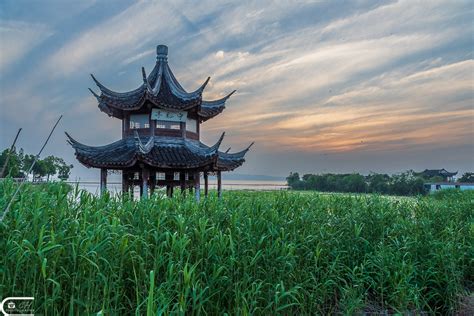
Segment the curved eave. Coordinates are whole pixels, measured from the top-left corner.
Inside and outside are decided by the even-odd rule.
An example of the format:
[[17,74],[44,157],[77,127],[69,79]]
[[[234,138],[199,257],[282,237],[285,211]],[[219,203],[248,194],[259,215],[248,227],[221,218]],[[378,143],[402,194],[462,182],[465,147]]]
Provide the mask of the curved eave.
[[218,152],[218,158],[216,164],[216,170],[221,171],[231,171],[241,166],[245,161],[245,156],[246,154],[254,143],[253,141],[247,148],[239,152],[234,153],[222,152]]
[[106,87],[101,83],[91,74],[93,80],[101,91],[100,95],[96,94],[93,90],[89,89],[99,102],[99,107],[107,114],[118,117],[116,113],[108,109],[112,108],[121,111],[130,111],[140,109],[147,100],[156,106],[165,109],[169,108],[181,110],[186,110],[201,105],[202,99],[202,93],[209,81],[210,77],[196,90],[192,92],[187,92],[178,82],[168,65],[166,61],[159,60],[148,77],[142,67],[143,84],[133,91],[125,92],[116,92]]
[[200,123],[208,120],[216,116],[221,113],[225,108],[225,104],[228,99],[237,91],[235,90],[234,90],[226,96],[220,99],[216,100],[209,101],[203,100],[201,104],[200,111],[199,109],[198,113],[200,119]]
[[67,132],[68,142],[75,150],[76,158],[87,167],[116,169],[134,167],[138,162],[142,162],[156,168],[178,168],[182,169],[211,168],[217,163],[218,155],[218,150],[223,138],[223,134],[216,144],[210,147],[199,142],[183,139],[177,139],[162,137],[152,137],[140,139],[139,137],[132,137],[120,140],[104,146],[90,146],[77,142]]

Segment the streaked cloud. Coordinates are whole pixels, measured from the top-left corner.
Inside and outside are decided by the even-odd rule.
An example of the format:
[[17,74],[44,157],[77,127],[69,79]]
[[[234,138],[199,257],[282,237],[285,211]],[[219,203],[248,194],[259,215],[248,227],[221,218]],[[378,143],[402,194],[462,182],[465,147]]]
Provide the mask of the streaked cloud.
[[0,52],[0,73],[4,73],[6,69],[22,59],[25,56],[40,43],[48,37],[52,35],[52,31],[48,26],[40,24],[34,24],[17,21],[2,21],[0,24],[0,43],[1,47]]
[[[142,1],[129,3],[121,10],[84,25],[79,22],[76,32],[61,34],[61,27],[44,25],[37,27],[27,22],[10,22],[24,31],[5,31],[5,37],[15,42],[0,60],[0,66],[18,68],[32,47],[37,47],[37,67],[30,67],[22,74],[23,78],[1,83],[4,92],[0,99],[4,119],[10,124],[22,122],[22,116],[14,112],[14,104],[20,104],[27,95],[31,102],[23,106],[44,121],[52,114],[69,113],[68,129],[80,133],[86,143],[97,134],[93,129],[82,130],[84,120],[97,125],[96,129],[101,131],[100,143],[120,137],[120,123],[107,119],[96,108],[95,101],[85,89],[92,84],[86,74],[94,72],[109,86],[120,91],[134,88],[141,83],[140,67],[145,66],[149,72],[154,62],[155,45],[162,43],[169,45],[169,61],[176,75],[186,89],[193,90],[208,76],[213,77],[205,92],[205,99],[216,99],[237,88],[223,114],[205,123],[202,130],[204,141],[214,142],[217,132],[227,130],[226,144],[237,150],[252,140],[257,140],[257,145],[242,172],[270,168],[264,158],[271,154],[288,162],[274,162],[274,173],[286,175],[296,162],[305,170],[315,172],[319,169],[338,168],[333,162],[344,163],[343,157],[329,161],[310,158],[303,162],[292,156],[311,157],[318,155],[346,155],[348,164],[355,157],[368,161],[354,164],[365,171],[371,164],[372,156],[397,157],[393,164],[404,161],[407,169],[415,159],[414,152],[426,157],[445,148],[457,148],[458,155],[447,150],[443,167],[457,163],[466,168],[472,165],[465,153],[474,153],[474,98],[473,93],[472,26],[473,8],[469,1],[352,1],[284,3],[280,2],[226,3],[203,1],[194,7],[185,1],[161,2]],[[40,44],[51,34],[53,28],[59,32],[58,39],[48,41],[47,49]],[[19,93],[15,88],[21,80],[23,92]],[[26,35],[19,40],[13,40],[22,32]]]

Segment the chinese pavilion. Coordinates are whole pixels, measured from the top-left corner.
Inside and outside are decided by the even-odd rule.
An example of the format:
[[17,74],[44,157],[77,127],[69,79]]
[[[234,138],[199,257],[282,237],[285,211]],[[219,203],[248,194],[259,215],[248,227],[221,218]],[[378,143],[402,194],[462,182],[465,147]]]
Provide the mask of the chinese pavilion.
[[75,156],[84,166],[101,169],[101,192],[106,191],[107,179],[107,170],[122,170],[122,191],[126,193],[136,186],[140,186],[140,195],[147,198],[149,189],[152,194],[156,186],[166,187],[167,196],[172,196],[174,187],[179,186],[182,192],[195,190],[196,201],[200,199],[200,176],[203,172],[205,196],[208,194],[208,174],[216,175],[218,196],[221,197],[222,188],[221,171],[231,171],[243,164],[245,155],[253,143],[244,150],[234,153],[219,150],[224,136],[224,132],[213,146],[207,146],[200,141],[200,124],[216,116],[224,110],[226,101],[235,91],[218,100],[206,101],[201,98],[210,77],[195,91],[189,93],[178,83],[167,62],[168,47],[164,45],[157,45],[157,60],[155,66],[148,76],[142,66],[143,82],[136,90],[119,93],[106,88],[91,74],[92,78],[100,90],[100,95],[89,89],[97,99],[99,109],[108,115],[122,120],[122,139],[104,146],[88,146],[78,142],[66,133],[69,142],[75,150]]

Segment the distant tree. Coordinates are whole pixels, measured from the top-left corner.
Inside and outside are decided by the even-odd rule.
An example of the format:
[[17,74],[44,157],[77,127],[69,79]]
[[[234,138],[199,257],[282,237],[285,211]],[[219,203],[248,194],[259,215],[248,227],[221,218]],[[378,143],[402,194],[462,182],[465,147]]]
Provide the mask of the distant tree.
[[425,180],[416,175],[411,169],[403,173],[390,176],[386,174],[371,174],[366,177],[358,173],[350,174],[330,174],[332,173],[318,175],[310,174],[305,174],[300,180],[299,173],[291,173],[287,180],[288,184],[292,189],[301,190],[314,190],[326,192],[343,192],[358,193],[369,192],[385,194],[406,195],[425,194],[424,184]]
[[343,179],[344,184],[342,189],[346,192],[362,193],[367,191],[367,185],[365,179],[365,177],[359,174],[349,174],[351,175],[346,175]]
[[384,194],[388,194],[389,192],[389,188],[390,176],[386,174],[372,174],[367,177],[368,183],[368,191],[370,192]]
[[0,176],[1,177],[10,176],[14,178],[19,178],[23,177],[23,173],[21,172],[22,166],[22,158],[23,152],[21,149],[19,153],[17,153],[14,147],[11,153],[9,148],[4,150],[0,155],[0,173],[4,165],[7,161],[8,156],[10,156],[8,160],[8,165],[6,166],[4,174]]
[[474,173],[470,172],[467,172],[463,174],[461,178],[458,179],[459,182],[474,183]]
[[72,168],[73,168],[73,165],[71,164],[66,164],[64,160],[61,158],[56,158],[56,166],[58,173],[58,178],[64,181],[68,179]]
[[[48,182],[52,176],[56,175],[60,180],[68,180],[73,165],[64,163],[66,162],[61,158],[50,155],[43,159],[38,159],[30,172],[33,177],[33,181],[40,181],[46,175]],[[16,178],[22,178],[28,175],[29,170],[35,160],[35,155],[25,154],[22,148],[17,153],[15,149],[9,154],[9,149],[5,149],[0,155],[0,171],[6,161],[8,155],[10,155],[4,176],[10,176]]]
[[49,181],[51,176],[55,175],[57,171],[57,158],[53,156],[49,156],[38,162],[43,165],[42,166],[44,174],[47,176],[47,181]]
[[289,176],[286,179],[289,186],[290,186],[295,183],[299,181],[300,181],[300,177],[298,172],[291,172]]

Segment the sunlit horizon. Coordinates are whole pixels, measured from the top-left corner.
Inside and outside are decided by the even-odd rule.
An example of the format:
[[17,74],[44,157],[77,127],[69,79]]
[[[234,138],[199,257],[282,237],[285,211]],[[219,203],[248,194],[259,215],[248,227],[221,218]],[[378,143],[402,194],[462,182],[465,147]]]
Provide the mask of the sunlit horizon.
[[129,91],[141,85],[141,66],[149,72],[154,66],[156,44],[169,46],[169,64],[178,79],[187,90],[194,90],[210,75],[211,80],[204,93],[204,98],[211,99],[222,97],[236,88],[237,92],[229,99],[222,114],[201,125],[202,141],[207,144],[214,144],[223,130],[227,133],[222,147],[241,150],[253,141],[257,142],[246,158],[246,163],[235,173],[286,176],[292,171],[303,173],[345,172],[398,172],[410,169],[441,168],[461,172],[474,170],[474,73],[472,27],[473,5],[468,1],[364,1],[343,4],[330,1],[289,4],[260,2],[243,4],[206,1],[194,6],[186,2],[108,1],[66,2],[3,1],[0,5],[1,148],[9,146],[18,128],[25,129],[16,146],[34,154],[57,117],[63,113],[64,117],[45,153],[61,156],[74,165],[72,177],[93,178],[97,170],[84,168],[74,157],[73,150],[67,145],[63,131],[68,131],[86,145],[102,145],[121,138],[121,122],[99,111],[96,100],[86,88],[96,88],[88,74],[93,74],[107,86],[118,91]]

